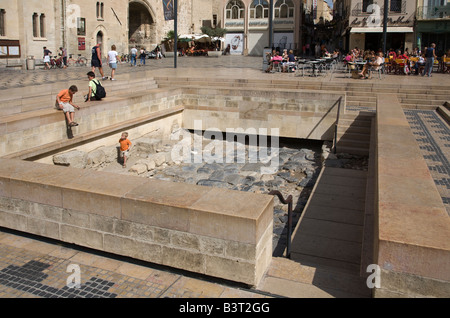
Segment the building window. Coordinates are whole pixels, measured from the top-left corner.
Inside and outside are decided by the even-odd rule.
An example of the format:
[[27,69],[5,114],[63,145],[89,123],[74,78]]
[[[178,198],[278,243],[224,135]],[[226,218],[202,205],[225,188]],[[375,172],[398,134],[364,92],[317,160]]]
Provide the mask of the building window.
[[290,0],[279,0],[275,3],[274,8],[275,18],[293,18],[294,16],[294,5],[292,1]]
[[234,1],[229,1],[226,8],[226,18],[229,19],[243,19],[244,17],[244,4],[239,0],[232,0]]
[[103,19],[104,17],[104,3],[102,2],[97,2],[96,5],[96,11],[97,19]]
[[363,12],[372,13],[372,9],[370,12],[368,12],[368,7],[373,4],[374,1],[372,0],[363,0],[363,4],[362,11]]
[[0,36],[6,36],[5,24],[6,11],[4,9],[0,9]]
[[266,20],[269,16],[269,5],[267,1],[263,0],[254,0],[250,6],[250,18],[255,19],[259,19],[266,18]]
[[41,14],[40,17],[39,21],[40,31],[40,36],[41,38],[45,38],[46,36],[45,19],[45,14]]
[[77,35],[84,36],[86,35],[86,22],[85,18],[77,18]]
[[45,38],[46,36],[46,25],[45,14],[41,13],[43,14],[34,13],[32,17],[32,25],[33,37],[36,38]]
[[401,12],[402,10],[402,0],[391,0],[390,3],[390,11],[393,12]]
[[34,13],[32,17],[33,36],[34,37],[39,37],[39,26],[38,22],[39,16],[37,13]]
[[212,21],[214,29],[216,26],[217,28],[218,19],[217,18],[217,14],[213,14],[213,23]]

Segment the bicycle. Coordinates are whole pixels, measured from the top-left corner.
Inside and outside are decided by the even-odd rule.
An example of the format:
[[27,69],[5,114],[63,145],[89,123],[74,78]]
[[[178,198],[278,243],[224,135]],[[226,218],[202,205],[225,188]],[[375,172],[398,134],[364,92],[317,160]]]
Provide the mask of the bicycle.
[[86,66],[87,64],[87,60],[86,58],[81,56],[81,54],[78,54],[78,58],[76,59],[74,59],[70,53],[68,61],[68,66]]
[[121,54],[123,55],[119,56],[119,60],[122,64],[124,62],[126,63],[130,61],[130,57],[129,54]]
[[57,56],[54,56],[50,61],[50,69],[63,68],[64,65],[62,57],[57,58]]

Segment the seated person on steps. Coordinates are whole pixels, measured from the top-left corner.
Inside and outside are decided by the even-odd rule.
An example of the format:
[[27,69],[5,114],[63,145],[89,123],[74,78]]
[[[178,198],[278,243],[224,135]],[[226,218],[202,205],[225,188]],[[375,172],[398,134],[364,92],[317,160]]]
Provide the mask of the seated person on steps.
[[73,96],[78,90],[77,86],[73,85],[68,89],[65,89],[60,91],[56,98],[57,108],[63,111],[66,117],[67,121],[69,127],[76,126],[79,124],[75,122],[74,119],[75,108],[80,109],[80,107],[74,104],[73,103]]

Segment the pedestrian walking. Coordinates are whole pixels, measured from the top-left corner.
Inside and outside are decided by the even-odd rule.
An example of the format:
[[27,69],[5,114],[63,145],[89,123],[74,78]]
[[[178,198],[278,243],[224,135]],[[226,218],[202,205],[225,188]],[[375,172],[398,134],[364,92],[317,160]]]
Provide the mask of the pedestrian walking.
[[50,69],[50,65],[49,65],[51,58],[51,56],[52,52],[45,47],[43,47],[44,54],[43,58],[45,59],[43,61],[45,65],[44,68],[45,69]]
[[61,54],[63,62],[63,67],[64,69],[67,68],[67,50],[65,48],[61,47],[60,48]]
[[136,66],[136,62],[137,52],[138,52],[135,46],[134,45],[130,51],[131,59],[131,66]]
[[117,69],[117,60],[118,54],[116,50],[116,46],[112,44],[111,49],[108,53],[108,60],[107,62],[109,66],[111,69],[111,75],[110,80],[115,81],[116,79],[114,78],[116,69]]
[[95,72],[95,68],[98,68],[103,80],[107,79],[104,75],[103,69],[102,67],[101,48],[100,50],[101,45],[100,41],[96,46],[93,47],[92,51],[92,55],[91,62],[92,72]]
[[145,48],[141,48],[140,51],[140,62],[139,66],[145,66],[146,62],[145,59],[146,61],[146,55]]
[[426,61],[424,70],[422,76],[428,75],[426,76],[430,77],[433,75],[431,75],[434,63],[434,61],[437,57],[435,53],[435,48],[436,46],[434,42],[433,44],[432,42],[431,47],[427,48],[425,54]]

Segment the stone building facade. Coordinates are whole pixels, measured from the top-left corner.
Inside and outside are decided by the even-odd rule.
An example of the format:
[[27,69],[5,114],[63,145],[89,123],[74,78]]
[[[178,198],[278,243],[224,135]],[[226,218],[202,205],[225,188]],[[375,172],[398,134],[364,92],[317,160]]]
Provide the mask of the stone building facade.
[[[43,59],[43,47],[47,47],[56,56],[60,47],[65,47],[72,56],[82,55],[90,59],[91,49],[98,42],[102,42],[102,52],[104,56],[113,44],[117,47],[119,54],[128,52],[133,45],[152,50],[166,37],[167,32],[174,29],[174,20],[165,21],[163,4],[171,1],[155,0],[104,0],[100,1],[84,0],[0,0],[0,65],[26,65],[25,60],[32,55],[37,59]],[[220,0],[178,0],[178,34],[200,33],[201,26],[211,24],[213,20],[219,26],[221,15]]]
[[[335,0],[334,6],[336,11],[337,28],[342,31],[341,35],[343,38],[343,49],[346,51],[355,47],[363,49],[377,50],[382,48],[384,5],[384,0]],[[402,0],[388,0],[387,49],[391,48],[403,50],[407,48],[411,51],[414,45],[414,28],[416,8],[416,1]]]

